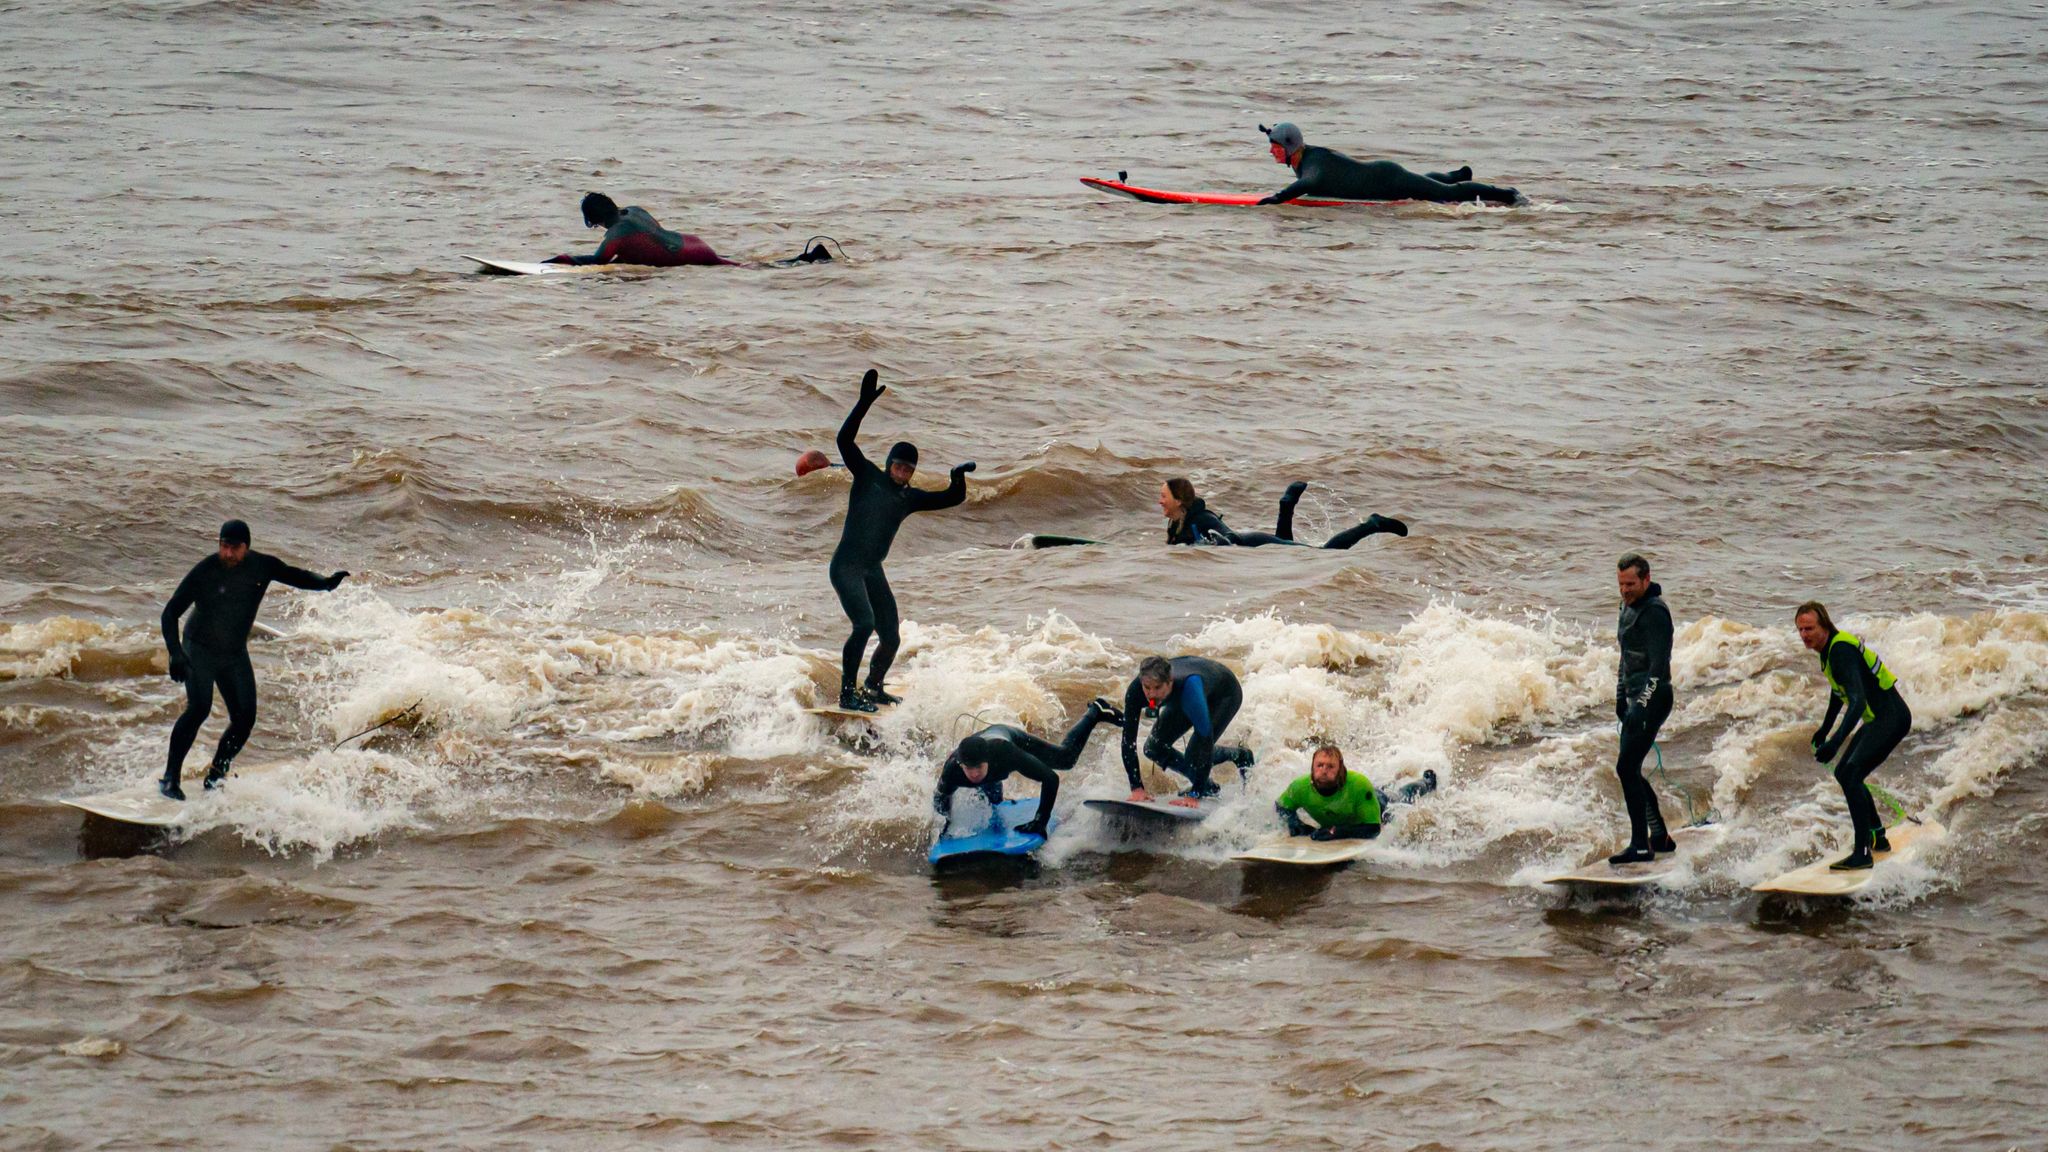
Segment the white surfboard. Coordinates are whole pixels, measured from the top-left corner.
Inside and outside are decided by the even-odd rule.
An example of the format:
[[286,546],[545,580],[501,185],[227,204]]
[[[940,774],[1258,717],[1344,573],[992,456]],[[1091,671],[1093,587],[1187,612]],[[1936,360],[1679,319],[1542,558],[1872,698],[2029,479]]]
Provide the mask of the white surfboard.
[[470,260],[480,265],[479,272],[484,274],[544,276],[605,270],[615,270],[622,267],[635,267],[630,265],[581,265],[554,263],[514,261],[480,257],[462,253],[462,258]]
[[1609,864],[1604,855],[1587,862],[1575,871],[1548,878],[1546,883],[1602,888],[1635,888],[1653,886],[1710,849],[1719,841],[1725,829],[1720,824],[1704,824],[1673,830],[1671,834],[1679,849],[1674,853],[1658,855],[1653,861],[1618,866]]
[[884,706],[876,711],[866,711],[846,709],[835,706],[827,706],[803,709],[807,714],[840,721],[853,720],[873,722],[888,711],[889,706]]
[[1316,841],[1309,837],[1280,834],[1266,839],[1246,851],[1233,854],[1232,860],[1312,867],[1325,867],[1352,861],[1364,856],[1375,841],[1362,839]]
[[1880,871],[1890,865],[1919,857],[1946,836],[1945,827],[1931,819],[1919,824],[1902,822],[1886,831],[1893,851],[1875,854],[1875,868],[1852,871],[1832,871],[1829,864],[1847,854],[1846,846],[1826,855],[1814,863],[1785,873],[1754,886],[1753,891],[1813,896],[1849,896],[1869,885]]
[[213,793],[203,790],[205,764],[184,773],[182,783],[188,799],[183,803],[161,796],[156,775],[115,791],[85,796],[59,798],[63,804],[109,820],[132,825],[168,828],[180,826],[191,819],[197,805],[215,805],[229,798],[237,781],[272,774],[290,766],[286,761],[234,767],[226,780]]
[[1199,801],[1192,806],[1160,800],[1144,802],[1110,799],[1090,799],[1084,801],[1084,806],[1114,816],[1155,824],[1196,824],[1205,819],[1220,806],[1217,800],[1209,799]]

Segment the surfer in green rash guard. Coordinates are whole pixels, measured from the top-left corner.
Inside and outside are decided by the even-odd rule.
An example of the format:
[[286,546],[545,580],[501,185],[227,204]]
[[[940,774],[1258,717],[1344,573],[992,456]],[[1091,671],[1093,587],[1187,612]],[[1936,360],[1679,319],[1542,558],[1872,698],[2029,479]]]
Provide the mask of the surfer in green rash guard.
[[1293,836],[1309,836],[1316,841],[1377,838],[1386,808],[1395,803],[1409,803],[1436,790],[1437,780],[1434,771],[1425,770],[1422,779],[1405,786],[1393,797],[1376,788],[1365,775],[1347,769],[1341,748],[1326,743],[1313,752],[1310,773],[1295,780],[1281,794],[1274,805]]
[[1911,730],[1912,717],[1889,668],[1858,636],[1836,629],[1823,603],[1811,600],[1795,609],[1795,626],[1805,647],[1819,654],[1831,694],[1825,718],[1810,740],[1814,758],[1823,764],[1835,759],[1834,775],[1843,792],[1851,816],[1854,842],[1851,854],[1829,866],[1835,872],[1873,868],[1873,853],[1892,850],[1866,779],[1883,762]]
[[1262,205],[1275,205],[1301,198],[1377,201],[1415,200],[1440,203],[1457,203],[1478,200],[1509,206],[1521,201],[1518,190],[1474,182],[1469,166],[1453,172],[1417,174],[1390,160],[1359,161],[1328,148],[1306,145],[1300,129],[1291,123],[1280,123],[1269,129],[1261,125],[1260,130],[1266,134],[1274,160],[1295,170],[1298,179],[1282,190],[1258,201]]

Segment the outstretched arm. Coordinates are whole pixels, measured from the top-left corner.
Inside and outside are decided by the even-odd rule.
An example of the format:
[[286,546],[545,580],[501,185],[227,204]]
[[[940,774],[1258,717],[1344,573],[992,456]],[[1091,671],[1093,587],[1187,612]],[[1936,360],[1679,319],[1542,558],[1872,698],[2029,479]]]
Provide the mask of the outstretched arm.
[[976,467],[975,462],[969,461],[956,466],[950,472],[950,481],[947,489],[937,492],[915,488],[909,495],[908,502],[911,511],[941,510],[957,506],[965,502],[966,494],[965,474],[974,471]]
[[322,576],[280,561],[274,562],[270,577],[274,581],[287,586],[304,590],[331,591],[338,587],[349,574],[346,570],[337,571],[327,576]]
[[862,379],[860,397],[837,433],[837,444],[846,467],[857,476],[877,470],[858,448],[857,439],[863,419],[878,398],[887,390],[878,383],[878,373],[870,368]]
[[1312,182],[1304,175],[1281,190],[1258,201],[1258,205],[1272,205],[1284,203],[1297,199],[1309,191]]

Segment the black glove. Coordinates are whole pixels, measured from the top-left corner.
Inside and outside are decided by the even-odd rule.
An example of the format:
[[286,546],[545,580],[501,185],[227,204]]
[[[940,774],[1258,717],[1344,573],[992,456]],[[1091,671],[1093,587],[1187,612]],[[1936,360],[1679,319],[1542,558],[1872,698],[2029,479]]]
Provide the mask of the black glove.
[[879,384],[877,370],[871,369],[864,374],[861,383],[861,397],[863,401],[871,403],[886,391],[886,387]]
[[1025,823],[1015,826],[1014,831],[1021,835],[1045,837],[1047,834],[1047,822],[1041,818],[1035,818]]
[[342,583],[350,574],[347,570],[338,570],[329,576],[327,582],[327,590],[332,591],[339,587]]
[[1266,206],[1275,204],[1280,202],[1276,193],[1263,198],[1255,202],[1260,206]]
[[976,464],[972,461],[968,461],[954,466],[951,470],[952,475],[957,476],[966,473],[973,473],[976,469]]
[[182,654],[170,656],[168,674],[174,682],[183,683],[187,680],[188,672],[187,662]]
[[1816,761],[1824,764],[1833,760],[1842,745],[1839,738],[1816,747],[1814,754]]
[[1624,696],[1617,694],[1615,702],[1615,715],[1618,722],[1625,722],[1627,713],[1627,702]]
[[1338,839],[1336,826],[1326,826],[1314,830],[1309,837],[1314,841],[1326,842]]
[[1809,742],[1810,750],[1818,751],[1826,734],[1826,727],[1820,727],[1815,730],[1812,735]]

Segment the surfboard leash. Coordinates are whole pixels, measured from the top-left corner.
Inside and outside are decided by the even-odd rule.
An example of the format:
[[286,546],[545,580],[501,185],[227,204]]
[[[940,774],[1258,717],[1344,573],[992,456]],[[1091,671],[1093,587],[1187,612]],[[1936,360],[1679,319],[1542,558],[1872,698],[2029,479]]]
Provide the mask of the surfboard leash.
[[411,716],[416,716],[424,701],[424,697],[417,699],[401,711],[384,720],[351,735],[334,744],[329,751],[337,751],[344,745],[354,740],[396,723]]
[[1920,826],[1923,822],[1917,817],[1907,812],[1897,798],[1886,790],[1878,786],[1870,784],[1866,781],[1864,786],[1874,796],[1886,804],[1900,819]]

